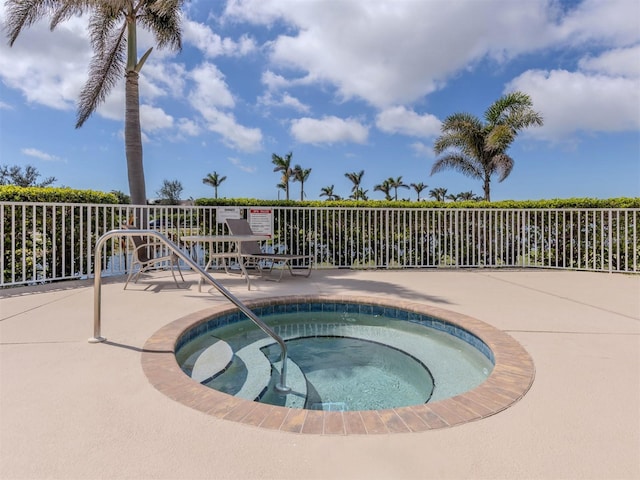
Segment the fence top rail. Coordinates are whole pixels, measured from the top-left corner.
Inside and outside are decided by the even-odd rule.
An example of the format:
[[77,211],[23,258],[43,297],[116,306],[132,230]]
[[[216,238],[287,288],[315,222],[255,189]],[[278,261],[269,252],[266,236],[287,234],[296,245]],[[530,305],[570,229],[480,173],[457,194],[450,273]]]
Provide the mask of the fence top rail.
[[[613,208],[601,207],[574,207],[524,208],[484,207],[458,207],[447,204],[447,206],[437,207],[425,207],[417,206],[401,207],[379,206],[313,206],[249,205],[235,205],[242,209],[249,209],[255,207],[267,208],[275,210],[322,210],[333,211],[337,210],[344,211],[419,211],[454,212],[459,211],[472,212],[476,211],[489,212],[501,211],[508,212],[534,212],[565,211],[569,212],[600,211],[640,212],[640,207],[617,207]],[[201,206],[197,205],[143,205],[121,204],[91,203],[35,202],[1,201],[0,206],[41,206],[48,207],[53,206],[84,207],[129,210],[141,209],[154,210],[209,210],[221,207],[229,207],[229,205],[220,206],[212,205]]]

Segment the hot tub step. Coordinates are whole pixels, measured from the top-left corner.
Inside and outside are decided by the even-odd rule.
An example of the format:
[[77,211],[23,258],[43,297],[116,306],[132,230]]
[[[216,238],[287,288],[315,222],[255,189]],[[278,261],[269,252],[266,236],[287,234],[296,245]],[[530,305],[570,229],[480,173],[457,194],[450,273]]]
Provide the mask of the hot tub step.
[[200,353],[194,364],[191,377],[198,382],[202,382],[212,377],[226,368],[231,361],[233,354],[231,347],[224,341],[218,340]]

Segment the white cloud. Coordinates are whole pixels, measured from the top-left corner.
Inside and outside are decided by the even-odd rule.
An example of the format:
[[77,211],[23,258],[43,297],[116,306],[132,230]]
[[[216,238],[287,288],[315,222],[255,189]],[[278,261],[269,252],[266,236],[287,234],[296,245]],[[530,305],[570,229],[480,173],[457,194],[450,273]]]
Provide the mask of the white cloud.
[[103,103],[98,106],[96,110],[96,113],[105,118],[121,122],[124,121],[125,109],[125,89],[124,80],[115,86],[110,94]]
[[627,46],[637,42],[640,38],[640,30],[637,25],[640,17],[640,3],[636,0],[583,0],[575,9],[571,11],[558,23],[555,36],[576,45],[587,43],[605,43],[617,47]]
[[182,134],[188,136],[197,136],[201,133],[202,129],[200,127],[197,123],[190,119],[185,118],[181,118],[177,121],[178,131]]
[[275,95],[268,91],[266,94],[258,98],[258,104],[267,107],[283,107],[290,108],[296,111],[305,113],[310,111],[310,107],[304,104],[296,98],[285,92],[280,95]]
[[430,158],[436,158],[432,146],[424,144],[423,142],[413,142],[410,146],[414,153],[418,156]]
[[615,49],[605,52],[598,56],[594,57],[588,56],[581,59],[579,65],[581,70],[609,75],[626,77],[631,78],[640,78],[640,44],[632,47]]
[[368,137],[368,128],[362,125],[359,121],[350,118],[345,120],[334,116],[328,116],[321,119],[306,118],[308,117],[293,120],[291,126],[291,134],[299,141],[303,143],[320,144],[324,143],[331,144],[345,142],[352,142],[362,144],[366,142]]
[[146,105],[140,105],[140,118],[141,128],[146,131],[150,132],[161,129],[171,128],[173,125],[173,117],[165,113],[163,109]]
[[243,56],[257,49],[255,40],[244,34],[237,42],[229,38],[223,38],[213,32],[209,26],[187,19],[183,21],[183,39],[184,43],[190,43],[203,52],[205,58],[214,58],[220,56]]
[[539,70],[531,70],[524,73],[509,83],[505,90],[518,90],[528,93],[532,98],[534,108],[541,113],[544,119],[544,126],[530,129],[529,133],[535,137],[551,140],[559,140],[581,131],[609,132],[635,130],[640,129],[640,116],[638,108],[640,104],[640,80],[602,75],[590,75],[580,72],[571,72],[564,70],[543,71]]
[[159,98],[168,97],[180,98],[184,94],[187,78],[187,72],[184,64],[155,61],[152,57],[145,63],[140,75],[140,94],[142,99],[149,100],[154,100]]
[[245,152],[254,152],[262,149],[262,134],[259,128],[249,128],[238,124],[233,114],[223,112],[215,108],[200,109],[206,123],[206,128],[211,131],[217,133],[222,136],[222,141],[229,147]]
[[235,101],[229,89],[224,76],[217,67],[213,64],[205,62],[192,70],[189,75],[195,84],[195,87],[189,96],[189,100],[194,108],[214,106],[225,107],[231,108],[235,106]]
[[[21,92],[29,103],[41,104],[59,110],[73,110],[80,91],[86,80],[91,52],[86,30],[86,20],[75,17],[58,26],[54,32],[50,31],[46,22],[38,22],[22,32],[11,47],[4,41],[0,42],[0,80],[8,86]],[[1,11],[0,21],[4,21],[4,11]]]
[[[412,102],[440,88],[449,77],[488,55],[503,58],[546,45],[545,33],[552,28],[546,0],[529,0],[525,2],[505,2],[501,0],[438,2],[369,0],[341,2],[314,2],[238,0],[228,3],[227,16],[267,25],[280,21],[291,26],[290,33],[280,35],[269,45],[273,67],[279,69],[277,74],[271,73],[269,86],[288,86],[303,78],[305,82],[327,83],[334,86],[340,99],[360,98],[380,108]],[[294,78],[286,75],[293,72]]]
[[441,123],[438,118],[430,114],[419,115],[414,111],[402,106],[397,106],[385,110],[378,114],[376,118],[376,126],[381,130],[388,133],[397,133],[410,136],[419,137],[430,137],[437,136],[440,132]]
[[36,158],[45,161],[57,161],[61,160],[59,157],[46,153],[34,148],[24,148],[20,150],[22,154]]
[[262,83],[266,86],[268,90],[275,90],[286,87],[290,83],[286,78],[271,71],[267,69],[262,75],[261,79]]
[[206,123],[205,128],[221,135],[225,144],[231,147],[247,152],[253,152],[261,149],[262,139],[262,134],[259,128],[249,128],[238,124],[233,114],[220,110],[224,108],[231,108],[235,106],[235,101],[225,81],[224,76],[214,64],[204,63],[194,69],[189,75],[195,85],[192,92],[187,96],[192,107],[201,114]]
[[271,70],[263,74],[263,82],[270,89],[289,88],[295,85],[314,83],[333,86],[337,97],[342,100],[358,98],[380,108],[410,104],[442,87],[449,79],[487,57],[501,62],[522,54],[531,53],[548,48],[598,46],[623,47],[638,42],[640,35],[637,20],[640,16],[640,3],[636,0],[584,0],[575,7],[548,0],[528,0],[524,2],[506,2],[502,0],[413,1],[355,0],[339,2],[276,0],[233,0],[228,2],[225,14],[226,18],[269,26],[284,24],[289,28],[266,46],[270,50]]

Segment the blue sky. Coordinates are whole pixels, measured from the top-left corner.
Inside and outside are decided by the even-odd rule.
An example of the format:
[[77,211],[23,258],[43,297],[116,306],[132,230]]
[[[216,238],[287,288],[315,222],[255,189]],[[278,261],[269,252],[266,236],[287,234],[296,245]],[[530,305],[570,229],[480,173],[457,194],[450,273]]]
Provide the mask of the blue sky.
[[[373,187],[387,178],[402,176],[404,183],[426,183],[428,189],[443,187],[453,194],[466,191],[482,194],[481,183],[453,171],[429,175],[435,158],[432,147],[443,120],[452,113],[467,112],[481,117],[488,106],[507,91],[519,90],[529,94],[546,124],[522,132],[509,151],[516,165],[505,182],[492,181],[491,200],[590,197],[640,196],[640,3],[636,0],[594,0],[572,1],[538,0],[250,0],[187,1],[183,21],[182,52],[154,50],[141,72],[140,91],[147,197],[154,198],[164,180],[179,180],[184,188],[181,198],[213,197],[213,189],[201,181],[213,171],[228,178],[219,189],[219,197],[285,198],[276,187],[281,177],[272,170],[271,155],[293,152],[292,163],[313,169],[305,186],[306,199],[318,199],[322,188],[334,184],[334,192],[347,198],[352,185],[344,173],[365,170],[362,185],[372,200],[385,197]],[[34,165],[44,177],[56,176],[56,186],[129,193],[123,137],[124,83],[119,85],[81,129],[75,130],[76,100],[86,78],[91,52],[84,18],[74,18],[50,32],[45,22],[24,31],[11,49],[5,40],[0,45],[0,165]],[[151,36],[139,32],[139,52],[153,45]],[[291,184],[291,199],[300,198],[300,183]],[[400,190],[399,197],[416,199],[414,190]],[[1,5],[0,20],[6,19]]]

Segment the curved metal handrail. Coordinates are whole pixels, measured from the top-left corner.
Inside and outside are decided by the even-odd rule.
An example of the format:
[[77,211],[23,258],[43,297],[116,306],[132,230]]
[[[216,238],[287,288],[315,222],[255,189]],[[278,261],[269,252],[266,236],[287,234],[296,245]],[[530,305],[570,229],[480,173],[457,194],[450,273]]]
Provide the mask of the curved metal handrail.
[[289,393],[291,388],[286,385],[287,355],[287,348],[283,339],[279,336],[236,297],[204,270],[191,258],[187,255],[174,243],[164,235],[154,230],[115,229],[107,232],[98,239],[95,246],[94,301],[94,336],[88,339],[89,343],[98,343],[103,342],[107,339],[101,336],[101,296],[102,248],[107,239],[118,236],[145,236],[157,238],[189,266],[198,273],[224,296],[233,303],[251,320],[261,329],[270,336],[280,345],[282,366],[280,374],[280,382],[275,386],[276,390],[282,393]]

